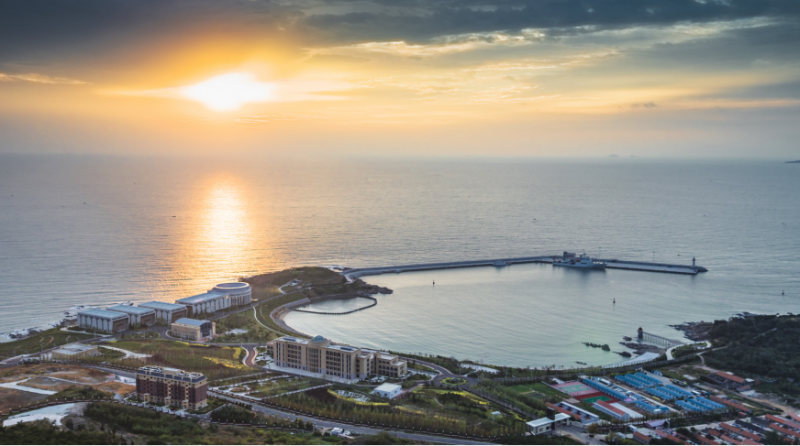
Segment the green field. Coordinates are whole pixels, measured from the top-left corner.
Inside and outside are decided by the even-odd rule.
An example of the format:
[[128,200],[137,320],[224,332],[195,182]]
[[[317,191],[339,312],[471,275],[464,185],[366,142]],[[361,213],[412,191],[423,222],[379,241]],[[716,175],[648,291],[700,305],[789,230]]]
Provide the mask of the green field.
[[584,403],[589,404],[593,404],[599,400],[604,401],[611,401],[611,397],[610,399],[609,397],[602,395],[598,396],[589,398],[583,400]]
[[6,343],[0,343],[0,360],[22,354],[31,354],[35,353],[58,346],[95,337],[96,336],[79,333],[65,332],[58,328],[54,328],[34,335],[24,339]]
[[157,365],[176,368],[188,371],[202,373],[211,380],[232,377],[254,373],[255,370],[245,366],[241,362],[245,354],[244,349],[238,347],[192,344],[177,341],[155,340],[126,340],[100,344],[140,353],[152,355],[148,358],[139,358],[117,359],[110,362],[114,364],[127,367],[137,368],[146,365]]
[[566,397],[565,394],[542,383],[534,383],[532,384],[523,384],[514,386],[510,386],[509,389],[519,394],[527,394],[533,392],[540,394],[544,396],[556,397],[562,399]]

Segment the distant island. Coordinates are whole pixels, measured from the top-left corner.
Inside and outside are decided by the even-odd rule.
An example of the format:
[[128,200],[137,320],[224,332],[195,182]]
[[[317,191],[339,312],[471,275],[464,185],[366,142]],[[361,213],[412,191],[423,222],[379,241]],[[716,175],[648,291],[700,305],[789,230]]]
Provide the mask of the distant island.
[[794,161],[788,161],[785,163],[800,163],[800,160],[796,160]]

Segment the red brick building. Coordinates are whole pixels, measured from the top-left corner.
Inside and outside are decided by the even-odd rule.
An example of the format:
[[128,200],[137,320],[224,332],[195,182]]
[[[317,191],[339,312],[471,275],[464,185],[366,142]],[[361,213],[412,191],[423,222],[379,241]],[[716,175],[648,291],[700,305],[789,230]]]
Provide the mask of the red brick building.
[[206,377],[199,373],[186,372],[178,369],[149,366],[137,369],[136,378],[136,393],[144,401],[159,404],[165,404],[191,410],[197,410],[207,406],[207,393],[208,383]]

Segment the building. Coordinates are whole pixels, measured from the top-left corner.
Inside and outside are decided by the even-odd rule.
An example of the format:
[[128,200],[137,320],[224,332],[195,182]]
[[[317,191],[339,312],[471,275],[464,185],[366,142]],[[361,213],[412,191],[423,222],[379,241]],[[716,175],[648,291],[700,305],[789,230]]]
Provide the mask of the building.
[[734,390],[749,384],[748,383],[747,380],[727,372],[720,371],[715,373],[710,374],[709,377],[716,382],[721,386],[725,388]]
[[405,377],[408,373],[406,361],[402,360],[396,355],[353,347],[336,345],[321,336],[317,336],[310,340],[288,337],[279,338],[268,343],[268,351],[274,359],[275,365],[281,367],[290,368],[347,379],[362,379],[372,375],[379,375],[395,377]]
[[54,360],[75,360],[101,355],[97,347],[92,345],[76,344],[69,344],[52,351],[49,354],[50,358]]
[[188,316],[194,317],[205,314],[212,314],[217,311],[229,308],[247,305],[252,302],[252,292],[249,284],[243,282],[222,283],[205,293],[176,300],[175,303],[186,306],[188,310]]
[[601,400],[597,400],[592,407],[600,411],[620,420],[625,421],[629,421],[631,417],[627,411],[622,410],[614,405],[605,401]]
[[546,403],[547,406],[556,411],[562,413],[572,416],[575,420],[580,422],[585,425],[596,423],[600,422],[600,417],[593,413],[578,407],[562,401],[555,404],[550,403]]
[[546,409],[547,416],[539,419],[527,422],[529,432],[533,435],[549,435],[555,430],[557,426],[562,425],[569,424],[570,415],[562,413],[556,413],[552,408]]
[[79,327],[92,331],[96,331],[106,333],[115,333],[124,331],[129,328],[129,318],[127,314],[114,311],[99,309],[89,309],[78,312],[78,323]]
[[197,320],[185,318],[181,318],[171,324],[170,333],[171,336],[177,338],[191,340],[199,340],[212,337],[215,335],[215,323],[207,320]]
[[398,384],[384,383],[374,389],[372,393],[384,398],[391,399],[395,398],[402,393],[402,386]]
[[199,373],[186,372],[178,369],[147,366],[136,370],[136,392],[138,397],[144,401],[157,404],[164,404],[190,410],[197,410],[207,406],[207,393],[208,383],[206,377]]
[[188,317],[187,313],[188,311],[186,306],[182,305],[154,301],[139,304],[139,307],[154,310],[156,321],[168,324],[181,318]]
[[155,310],[148,308],[137,307],[129,305],[117,305],[107,308],[110,311],[114,311],[127,314],[129,318],[129,325],[132,327],[147,327],[155,324],[156,321]]

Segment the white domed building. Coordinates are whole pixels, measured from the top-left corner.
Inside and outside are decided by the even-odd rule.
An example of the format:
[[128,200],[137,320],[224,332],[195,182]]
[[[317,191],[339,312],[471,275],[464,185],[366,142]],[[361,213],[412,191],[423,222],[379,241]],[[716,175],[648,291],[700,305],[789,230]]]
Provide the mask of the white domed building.
[[238,307],[247,305],[252,302],[252,291],[249,284],[242,282],[221,283],[205,293],[176,300],[175,303],[188,307],[190,317],[195,317],[204,314],[212,314],[218,311],[233,307]]

